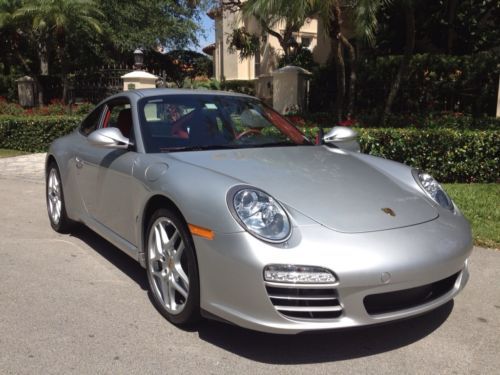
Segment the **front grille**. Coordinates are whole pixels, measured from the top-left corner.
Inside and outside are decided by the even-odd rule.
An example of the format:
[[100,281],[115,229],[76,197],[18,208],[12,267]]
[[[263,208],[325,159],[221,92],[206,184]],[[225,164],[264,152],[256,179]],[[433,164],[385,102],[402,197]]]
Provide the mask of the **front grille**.
[[364,304],[368,314],[373,315],[388,313],[415,307],[432,301],[448,293],[454,286],[460,272],[459,272],[449,277],[433,283],[418,287],[391,292],[369,295],[364,298]]
[[278,312],[287,317],[303,319],[331,319],[338,318],[342,313],[342,308],[339,301],[336,289],[329,287],[324,287],[313,285],[307,285],[285,284],[277,286],[276,283],[266,283],[266,289],[272,303]]

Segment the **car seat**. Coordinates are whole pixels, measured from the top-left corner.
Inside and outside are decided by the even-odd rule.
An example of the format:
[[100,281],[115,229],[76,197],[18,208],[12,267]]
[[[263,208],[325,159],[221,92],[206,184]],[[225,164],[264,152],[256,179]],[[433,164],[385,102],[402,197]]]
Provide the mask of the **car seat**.
[[130,107],[125,109],[122,109],[119,113],[117,120],[116,126],[121,132],[125,137],[129,138],[130,136],[131,131],[132,127],[132,116]]

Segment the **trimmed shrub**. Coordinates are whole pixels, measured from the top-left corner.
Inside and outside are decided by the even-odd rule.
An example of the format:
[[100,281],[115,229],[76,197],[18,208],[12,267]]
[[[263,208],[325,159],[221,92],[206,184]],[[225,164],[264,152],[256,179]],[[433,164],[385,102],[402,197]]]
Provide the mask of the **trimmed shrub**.
[[255,80],[231,80],[227,81],[222,81],[220,84],[220,90],[235,92],[255,96]]
[[0,116],[0,148],[4,148],[30,152],[42,152],[46,151],[53,140],[74,130],[79,124],[83,117],[69,116],[59,116],[55,117],[49,116],[18,117],[10,116]]
[[500,130],[492,130],[423,129],[402,129],[380,128],[378,129],[359,129],[361,147],[363,152],[393,160],[424,170],[430,173],[441,182],[500,182]]

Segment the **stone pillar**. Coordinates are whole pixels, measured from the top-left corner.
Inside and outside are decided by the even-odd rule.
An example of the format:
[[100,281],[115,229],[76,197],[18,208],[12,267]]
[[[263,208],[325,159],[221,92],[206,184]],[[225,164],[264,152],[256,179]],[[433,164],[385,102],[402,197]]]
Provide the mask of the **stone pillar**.
[[137,70],[126,74],[121,77],[123,81],[123,90],[126,91],[135,89],[156,88],[156,82],[158,77],[154,75],[144,71]]
[[260,75],[255,82],[255,95],[260,99],[267,104],[271,106],[273,105],[273,77],[270,75]]
[[282,114],[290,112],[301,112],[307,110],[307,104],[309,81],[311,73],[302,68],[294,66],[287,66],[272,72],[273,82],[273,108]]
[[35,82],[33,78],[28,76],[24,76],[17,80],[16,81],[18,86],[18,90],[19,104],[23,107],[34,107],[36,103],[36,97]]

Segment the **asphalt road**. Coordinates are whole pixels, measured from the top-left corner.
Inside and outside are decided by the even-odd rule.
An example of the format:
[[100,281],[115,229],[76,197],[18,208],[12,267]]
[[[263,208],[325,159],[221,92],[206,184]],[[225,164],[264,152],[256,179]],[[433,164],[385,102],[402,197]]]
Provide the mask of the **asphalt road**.
[[392,373],[397,374],[500,374],[500,251],[476,248],[470,260],[471,278],[467,287],[455,300],[435,311],[420,317],[383,326],[346,331],[292,336],[282,336],[257,333],[221,323],[205,321],[189,332],[171,325],[153,307],[147,289],[145,273],[139,265],[101,238],[82,227],[70,235],[59,235],[51,230],[46,214],[43,183],[39,180],[5,178],[0,175],[0,204],[2,216],[0,220],[0,374],[124,374],[128,373],[197,374],[291,374],[295,373],[320,374]]

